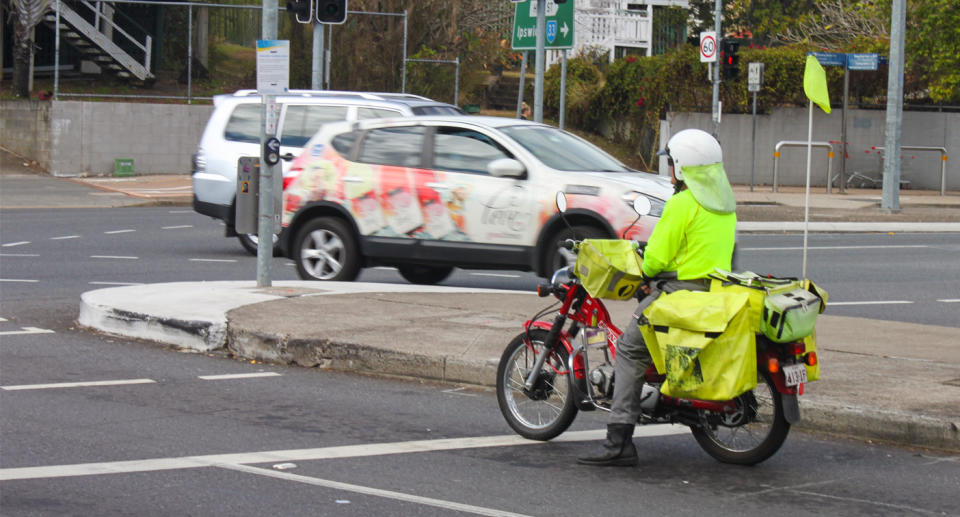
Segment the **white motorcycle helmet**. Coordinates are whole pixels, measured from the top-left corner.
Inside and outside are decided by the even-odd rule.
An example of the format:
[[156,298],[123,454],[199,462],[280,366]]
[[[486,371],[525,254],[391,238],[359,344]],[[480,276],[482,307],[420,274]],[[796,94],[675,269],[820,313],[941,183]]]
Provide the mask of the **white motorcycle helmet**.
[[674,172],[678,181],[684,181],[683,168],[692,166],[713,164],[722,162],[722,150],[720,145],[714,137],[705,131],[697,129],[686,129],[679,132],[670,138],[664,150],[659,153],[667,155],[671,163],[675,168]]
[[710,211],[722,214],[735,212],[736,203],[734,195],[723,167],[722,158],[722,150],[718,141],[707,132],[697,129],[687,129],[679,132],[670,138],[665,148],[659,154],[668,156],[669,162],[673,167],[678,190],[685,184],[699,204]]

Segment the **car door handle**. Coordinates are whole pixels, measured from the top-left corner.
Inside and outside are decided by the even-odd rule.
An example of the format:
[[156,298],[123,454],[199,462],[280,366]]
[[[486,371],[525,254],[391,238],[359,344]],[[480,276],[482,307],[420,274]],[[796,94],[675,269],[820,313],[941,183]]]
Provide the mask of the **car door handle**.
[[426,183],[426,186],[432,189],[437,190],[448,190],[450,189],[449,185],[443,183],[429,182],[431,183]]
[[285,161],[291,161],[295,159],[295,157],[292,153],[288,153],[279,157]]
[[363,178],[355,176],[346,176],[342,178],[343,182],[348,183],[361,183],[364,181]]

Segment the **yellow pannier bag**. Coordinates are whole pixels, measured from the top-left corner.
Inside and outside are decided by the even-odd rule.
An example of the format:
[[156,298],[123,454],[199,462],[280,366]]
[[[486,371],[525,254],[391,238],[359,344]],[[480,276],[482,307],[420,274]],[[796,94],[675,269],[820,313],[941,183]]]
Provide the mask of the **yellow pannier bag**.
[[756,356],[756,338],[751,323],[748,293],[686,291],[682,290],[660,296],[643,313],[649,322],[641,330],[657,370],[667,376],[660,392],[670,396],[706,400],[728,400],[754,388],[757,383]]
[[[790,291],[797,288],[801,288],[817,295],[821,300],[819,312],[824,312],[828,299],[828,294],[826,290],[818,286],[808,279],[795,280],[791,279],[773,279],[762,277],[751,272],[737,274],[719,270],[715,274],[711,274],[710,292],[745,293],[749,296],[748,309],[748,318],[752,329],[756,332],[760,332],[762,321],[762,311],[767,294],[777,294]],[[802,340],[805,345],[805,353],[817,352],[816,329]],[[808,383],[820,379],[820,365],[819,361],[814,365],[805,365],[808,376]]]
[[575,265],[575,272],[581,283],[590,295],[595,298],[626,300],[632,297],[642,282],[642,260],[633,241],[618,239],[585,239],[580,244]]

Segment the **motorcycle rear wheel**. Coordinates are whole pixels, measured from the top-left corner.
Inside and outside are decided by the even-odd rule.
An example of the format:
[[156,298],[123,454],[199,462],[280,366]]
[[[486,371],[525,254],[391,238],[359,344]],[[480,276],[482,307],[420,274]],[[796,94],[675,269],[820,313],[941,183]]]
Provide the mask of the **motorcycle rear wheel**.
[[758,384],[755,389],[736,398],[738,411],[732,415],[721,416],[721,423],[715,426],[707,422],[707,413],[702,413],[702,422],[701,426],[691,428],[695,439],[706,452],[719,461],[725,463],[745,465],[754,465],[767,459],[779,450],[786,438],[790,427],[784,416],[781,393],[777,390],[768,372],[758,370]]
[[534,350],[525,345],[523,332],[513,339],[503,353],[498,366],[496,391],[500,409],[508,424],[520,435],[529,439],[547,441],[563,433],[572,423],[578,412],[573,400],[572,379],[567,366],[567,350],[560,345],[545,364],[536,385],[530,390],[524,390],[524,382],[538,355],[543,352],[547,331],[536,329],[530,331],[530,340]]

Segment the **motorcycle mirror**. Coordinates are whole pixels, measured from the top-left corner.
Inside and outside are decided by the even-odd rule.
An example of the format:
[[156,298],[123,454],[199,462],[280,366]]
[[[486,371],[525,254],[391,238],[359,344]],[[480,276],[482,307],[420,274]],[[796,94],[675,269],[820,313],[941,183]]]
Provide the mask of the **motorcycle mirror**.
[[637,195],[633,202],[633,209],[639,216],[643,216],[647,215],[651,212],[652,208],[650,201],[648,198],[642,195]]
[[556,206],[559,212],[564,213],[567,209],[567,201],[564,192],[560,191],[556,195]]

